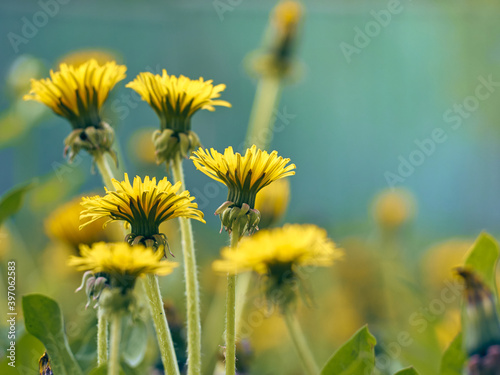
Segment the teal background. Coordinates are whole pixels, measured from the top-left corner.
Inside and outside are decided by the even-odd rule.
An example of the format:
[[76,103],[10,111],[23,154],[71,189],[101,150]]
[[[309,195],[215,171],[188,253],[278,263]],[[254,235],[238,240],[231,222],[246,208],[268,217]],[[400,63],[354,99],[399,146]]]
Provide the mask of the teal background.
[[[474,93],[480,76],[499,79],[500,46],[499,5],[486,1],[433,2],[401,1],[402,12],[393,15],[390,23],[347,63],[340,47],[341,42],[353,44],[357,26],[362,29],[374,18],[369,11],[386,9],[388,2],[306,1],[307,10],[299,51],[302,68],[300,78],[285,88],[279,108],[297,116],[280,132],[275,134],[271,147],[297,164],[297,174],[292,179],[292,201],[288,214],[289,221],[314,222],[338,231],[349,231],[366,220],[369,205],[376,192],[388,187],[384,173],[397,171],[400,156],[406,159],[417,147],[414,141],[428,139],[435,128],[442,128],[448,137],[400,186],[410,189],[416,196],[419,208],[415,229],[429,238],[443,238],[450,235],[474,235],[484,229],[497,234],[500,215],[499,91],[494,91],[455,131],[443,118],[444,112]],[[10,65],[23,53],[42,59],[48,70],[62,55],[80,48],[106,48],[117,52],[128,67],[127,79],[118,85],[109,101],[107,110],[117,133],[126,170],[132,175],[149,173],[163,176],[163,166],[143,168],[126,154],[127,145],[133,132],[140,127],[157,125],[157,117],[145,102],[139,102],[123,120],[114,119],[110,103],[132,93],[123,85],[142,71],[166,68],[170,74],[183,74],[193,78],[200,76],[228,85],[222,97],[234,104],[232,109],[218,108],[215,113],[201,112],[194,117],[193,125],[205,146],[223,150],[226,146],[242,144],[255,90],[255,82],[246,72],[243,62],[249,52],[259,47],[274,3],[266,1],[242,1],[220,17],[211,1],[93,1],[71,0],[15,54],[8,40],[8,32],[21,34],[22,17],[30,18],[41,8],[37,2],[2,0],[0,4],[0,78],[3,86]],[[48,116],[28,134],[0,150],[1,179],[0,193],[33,177],[53,173],[52,162],[64,163],[61,143],[70,130],[64,119]],[[218,219],[209,214],[225,199],[226,190],[221,187],[204,208],[210,227],[219,227]],[[186,161],[188,185],[202,191],[210,181]],[[81,192],[101,188],[100,178],[96,175],[76,187]],[[0,95],[0,111],[10,106],[8,94],[2,89]],[[91,167],[88,156],[76,167],[86,173]]]

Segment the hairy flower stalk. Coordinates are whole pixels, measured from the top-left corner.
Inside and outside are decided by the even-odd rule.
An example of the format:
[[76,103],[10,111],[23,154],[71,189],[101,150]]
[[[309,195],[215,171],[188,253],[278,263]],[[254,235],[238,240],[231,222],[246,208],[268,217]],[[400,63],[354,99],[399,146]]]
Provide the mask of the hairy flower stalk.
[[[142,73],[133,81],[126,85],[141,95],[142,99],[149,103],[160,119],[160,130],[155,131],[153,136],[156,152],[156,160],[158,164],[165,162],[168,171],[172,167],[173,177],[185,190],[185,184],[182,163],[182,159],[190,155],[192,151],[201,146],[199,139],[196,133],[191,130],[191,117],[200,110],[214,111],[216,106],[231,107],[230,103],[217,99],[225,88],[223,84],[213,86],[211,80],[205,82],[203,78],[192,80],[182,75],[178,77],[170,75],[164,70],[162,76],[149,73]],[[187,304],[188,367],[188,375],[201,374],[201,330],[199,292],[195,251],[192,227],[190,222],[187,218],[179,217],[182,238]]]
[[[209,150],[198,149],[191,158],[197,169],[213,179],[222,183],[228,187],[228,200],[220,206],[215,213],[221,217],[221,232],[224,227],[231,235],[231,248],[234,253],[239,239],[246,233],[252,233],[257,230],[260,219],[260,213],[254,208],[256,196],[259,191],[273,182],[280,179],[294,174],[295,164],[288,165],[290,160],[278,156],[276,150],[270,154],[259,149],[255,145],[246,151],[244,156],[238,153],[234,153],[232,147],[228,147],[222,155],[213,149]],[[234,274],[228,274],[227,281],[226,316],[226,374],[235,374],[236,304],[235,287],[236,279]]]
[[[142,244],[151,248],[168,247],[167,237],[158,231],[161,222],[179,217],[187,219],[192,218],[204,222],[202,212],[197,209],[197,204],[193,202],[194,198],[186,191],[179,192],[182,184],[178,181],[174,186],[165,178],[157,183],[155,178],[151,179],[147,176],[143,181],[137,176],[131,184],[126,173],[123,182],[112,181],[116,191],[107,190],[104,197],[94,197],[84,198],[82,204],[85,209],[81,215],[81,219],[88,219],[82,227],[102,218],[107,218],[107,222],[118,220],[124,221],[131,226],[131,232],[125,239],[132,245]],[[148,275],[145,287],[149,302],[165,369],[169,373],[178,373],[177,362],[169,329],[163,309],[163,305],[157,277],[153,275]]]
[[[200,307],[199,286],[197,274],[196,258],[193,234],[191,223],[187,218],[180,218],[180,223],[182,240],[184,263],[184,273],[186,285],[187,311],[187,330],[188,338],[187,342],[188,350],[188,374],[193,375],[201,373],[201,326]],[[181,182],[181,186],[185,187],[184,175],[180,155],[174,161],[172,166],[173,178],[177,181]]]
[[[226,374],[234,375],[236,371],[236,338],[237,334],[236,327],[236,274],[227,273],[226,305],[226,320],[225,343],[225,364]],[[231,234],[231,238],[230,247],[231,251],[237,251],[238,244],[240,236],[240,231],[238,227],[239,224],[235,224],[234,230]]]
[[263,283],[264,293],[269,303],[277,306],[283,315],[293,342],[307,374],[318,374],[317,366],[309,350],[294,314],[294,308],[301,282],[299,270],[306,266],[330,266],[341,254],[332,241],[328,239],[325,231],[313,225],[285,225],[284,227],[270,230],[263,230],[250,237],[246,237],[241,240],[236,251],[232,248],[224,248],[221,253],[223,259],[213,262],[213,269],[218,272],[226,272],[231,275],[252,271],[261,276]]

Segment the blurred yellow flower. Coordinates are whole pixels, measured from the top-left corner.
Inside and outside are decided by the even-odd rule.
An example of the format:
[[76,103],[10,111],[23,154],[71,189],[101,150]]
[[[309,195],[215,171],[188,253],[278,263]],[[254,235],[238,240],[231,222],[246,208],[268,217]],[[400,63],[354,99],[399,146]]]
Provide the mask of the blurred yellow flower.
[[262,320],[262,324],[254,328],[250,338],[252,344],[252,348],[259,354],[280,346],[283,342],[288,340],[287,334],[287,329],[282,317],[280,314],[274,314],[270,316],[265,316],[269,313],[262,309],[256,312],[267,318]]
[[459,266],[463,265],[465,254],[473,244],[472,240],[453,238],[435,245],[428,249],[423,256],[421,262],[421,269],[424,281],[433,293],[440,293],[446,282],[454,279],[454,269]]
[[125,78],[126,66],[118,65],[113,61],[100,66],[96,60],[92,59],[77,67],[65,64],[60,64],[60,70],[56,72],[51,70],[50,78],[31,81],[31,92],[24,96],[24,100],[32,100],[40,102],[48,106],[58,115],[64,117],[76,128],[85,128],[91,126],[98,127],[101,121],[99,112],[110,91],[117,83]]
[[104,225],[112,221],[122,220],[131,225],[131,232],[126,239],[132,244],[142,243],[151,246],[167,245],[166,238],[159,233],[159,225],[163,222],[178,217],[183,217],[195,219],[204,223],[202,211],[197,210],[197,204],[192,202],[195,198],[190,196],[189,191],[178,192],[181,187],[180,181],[173,185],[165,177],[156,184],[156,178],[150,179],[147,175],[143,182],[140,177],[136,175],[132,186],[126,173],[125,180],[121,182],[112,179],[115,191],[110,191],[105,188],[106,192],[105,196],[84,197],[81,204],[84,208],[80,216],[80,220],[89,219],[79,227],[83,228],[93,222],[102,218],[108,218]]
[[66,54],[59,58],[59,61],[57,65],[65,64],[74,66],[76,68],[86,63],[90,60],[95,60],[99,65],[103,65],[110,61],[116,61],[118,56],[110,51],[102,49],[80,49]]
[[80,271],[89,271],[93,273],[105,273],[117,279],[123,278],[135,279],[147,274],[154,274],[163,276],[171,273],[178,264],[167,260],[161,260],[163,256],[163,251],[155,251],[151,248],[140,245],[131,246],[126,243],[108,243],[100,242],[91,246],[83,245],[80,246],[81,256],[71,256],[69,260],[69,265],[75,267]]
[[141,128],[134,132],[134,134],[130,137],[128,145],[128,149],[129,153],[133,155],[142,163],[148,164],[155,163],[156,160],[155,149],[151,134],[155,131],[155,129],[149,128]]
[[253,236],[242,238],[236,251],[228,247],[224,248],[221,253],[223,259],[215,261],[212,266],[216,272],[227,272],[235,274],[247,271],[254,271],[260,274],[272,275],[275,271],[280,272],[284,269],[293,271],[299,266],[329,266],[341,256],[341,252],[327,236],[327,231],[314,225],[288,224],[280,228],[260,231]]
[[288,179],[284,178],[276,181],[272,184],[264,188],[257,194],[255,202],[255,208],[261,213],[261,219],[259,223],[259,228],[267,228],[277,223],[284,215],[287,209],[290,199],[290,183]]
[[285,0],[278,3],[271,14],[270,25],[266,34],[263,49],[250,54],[248,61],[253,72],[260,76],[266,76],[281,79],[289,77],[298,70],[297,65],[294,60],[295,48],[299,26],[303,17],[303,8],[299,1]]
[[273,22],[278,31],[285,36],[290,33],[295,31],[295,29],[300,21],[303,13],[302,5],[297,1],[290,0],[286,0],[278,3],[275,8],[273,14]]
[[182,75],[178,77],[172,75],[168,75],[166,70],[163,70],[162,75],[155,75],[149,72],[140,73],[135,80],[125,85],[140,94],[143,100],[149,103],[160,119],[162,129],[168,128],[179,131],[189,130],[189,122],[192,115],[199,110],[205,109],[211,111],[215,110],[214,106],[220,106],[231,107],[229,102],[222,100],[215,100],[220,97],[220,93],[227,87],[223,84],[214,86],[211,80],[205,81],[201,77],[197,80],[192,80]]
[[260,190],[277,180],[295,174],[295,164],[286,165],[291,161],[278,155],[276,150],[269,154],[259,149],[254,145],[247,150],[244,156],[234,152],[232,147],[226,148],[223,155],[212,148],[204,150],[200,148],[191,158],[197,169],[211,178],[224,184],[228,187],[228,194],[227,201],[215,212],[220,216],[222,225],[230,232],[235,224],[241,233],[252,232],[256,229],[260,220],[260,213],[254,209],[256,196]]
[[395,229],[411,219],[415,213],[415,200],[413,196],[409,191],[401,189],[387,189],[378,194],[373,203],[373,214],[376,221],[381,227],[388,229]]
[[78,197],[60,206],[50,214],[50,215],[45,221],[45,228],[46,232],[51,238],[59,241],[77,250],[80,244],[84,244],[89,245],[93,243],[102,241],[109,242],[119,239],[117,231],[113,232],[105,231],[102,228],[104,220],[98,220],[79,231],[80,221],[80,214],[83,209],[80,203],[82,197]]

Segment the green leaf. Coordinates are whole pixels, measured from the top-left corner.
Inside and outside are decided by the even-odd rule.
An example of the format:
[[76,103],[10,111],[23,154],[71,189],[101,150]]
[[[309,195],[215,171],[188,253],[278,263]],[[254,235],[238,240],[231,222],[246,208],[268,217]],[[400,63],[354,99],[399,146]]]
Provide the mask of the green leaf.
[[12,189],[3,196],[0,200],[0,226],[9,217],[17,212],[22,206],[24,195],[35,186],[35,182],[33,182],[23,184]]
[[141,363],[145,356],[148,342],[147,327],[145,323],[141,320],[133,320],[135,321],[128,320],[123,333],[123,337],[121,341],[121,346],[120,350],[122,358],[132,367],[136,367]]
[[419,375],[419,374],[413,367],[409,367],[404,369],[403,369],[394,374],[395,375]]
[[40,294],[31,294],[23,296],[22,300],[25,323],[26,330],[41,341],[44,345],[49,356],[54,374],[63,375],[80,375],[82,372],[75,359],[70,349],[64,330],[63,318],[59,306],[55,300]]
[[357,332],[345,343],[339,348],[327,362],[319,375],[351,375],[368,374],[372,373],[375,363],[374,347],[376,344],[376,339],[369,331],[366,325]]
[[474,270],[475,272],[490,289],[496,295],[497,288],[496,287],[495,276],[496,264],[499,254],[498,244],[492,236],[486,233],[481,233],[472,247],[467,253],[466,256],[465,266]]
[[[21,334],[17,339],[15,345],[16,354],[15,357],[15,368],[8,363],[12,363],[10,358],[6,357],[0,364],[0,374],[5,375],[34,374],[38,374],[39,365],[38,364],[39,359],[45,351],[45,349],[38,339],[29,334]],[[8,346],[4,348],[7,356],[10,346]]]
[[462,375],[464,366],[467,359],[466,353],[463,349],[462,340],[462,333],[459,333],[444,352],[442,357],[440,369],[440,375]]

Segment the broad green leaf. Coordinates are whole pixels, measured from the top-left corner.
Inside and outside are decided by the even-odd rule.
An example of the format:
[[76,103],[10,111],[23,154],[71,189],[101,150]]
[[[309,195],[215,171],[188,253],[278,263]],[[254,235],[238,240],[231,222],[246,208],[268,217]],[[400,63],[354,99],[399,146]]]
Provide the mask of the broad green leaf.
[[41,341],[44,345],[50,358],[51,364],[54,374],[61,375],[80,375],[82,372],[75,359],[70,349],[67,338],[64,331],[64,325],[61,311],[57,302],[50,298],[39,294],[29,294],[22,297],[23,310],[26,330]]
[[[45,351],[45,349],[38,339],[29,334],[20,334],[17,336],[15,348],[16,352],[15,359],[15,367],[8,364],[12,361],[7,357],[0,362],[0,374],[5,375],[34,374],[38,374],[38,361]],[[8,356],[9,346],[5,348]]]
[[440,375],[462,375],[464,365],[467,359],[467,357],[462,345],[462,335],[463,334],[459,333],[444,352],[442,357],[440,369]]
[[12,189],[3,196],[0,200],[0,226],[8,218],[12,215],[16,213],[22,207],[23,199],[26,193],[30,190],[35,186],[35,182],[32,182],[23,184]]
[[482,233],[477,239],[474,244],[465,256],[465,266],[472,269],[490,289],[496,296],[496,287],[495,276],[496,264],[499,254],[498,244],[492,236],[486,233]]
[[146,323],[141,320],[127,320],[124,329],[123,337],[121,341],[121,347],[120,351],[123,359],[127,363],[132,367],[138,366],[144,358],[146,352],[148,340]]
[[403,369],[394,374],[395,375],[419,375],[419,374],[413,367],[409,367],[404,369]]
[[357,332],[333,354],[321,371],[320,375],[349,375],[370,374],[374,368],[375,362],[374,347],[376,344],[376,339],[369,331],[366,325]]

